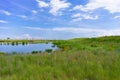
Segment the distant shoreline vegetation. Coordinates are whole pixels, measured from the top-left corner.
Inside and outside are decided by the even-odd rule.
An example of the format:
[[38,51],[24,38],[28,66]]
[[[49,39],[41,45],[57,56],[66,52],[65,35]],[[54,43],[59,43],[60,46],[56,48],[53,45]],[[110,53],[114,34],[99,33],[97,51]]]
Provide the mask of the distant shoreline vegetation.
[[8,42],[13,43],[11,42],[16,43],[47,43],[48,41],[52,41],[50,40],[31,40],[23,39],[19,40],[15,39],[11,39],[7,40],[8,39],[2,40],[0,38],[0,42]]

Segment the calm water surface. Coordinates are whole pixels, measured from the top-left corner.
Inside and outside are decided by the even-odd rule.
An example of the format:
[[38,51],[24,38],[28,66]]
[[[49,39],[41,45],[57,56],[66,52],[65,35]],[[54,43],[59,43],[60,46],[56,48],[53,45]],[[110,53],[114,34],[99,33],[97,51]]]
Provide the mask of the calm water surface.
[[14,45],[6,45],[4,44],[0,45],[0,52],[10,53],[14,52],[21,53],[31,53],[33,51],[45,51],[47,49],[52,49],[53,51],[59,48],[55,47],[51,47],[54,45],[51,43],[47,43],[49,44],[44,43],[40,43],[38,44],[33,44],[21,45],[23,44],[16,45],[12,46]]

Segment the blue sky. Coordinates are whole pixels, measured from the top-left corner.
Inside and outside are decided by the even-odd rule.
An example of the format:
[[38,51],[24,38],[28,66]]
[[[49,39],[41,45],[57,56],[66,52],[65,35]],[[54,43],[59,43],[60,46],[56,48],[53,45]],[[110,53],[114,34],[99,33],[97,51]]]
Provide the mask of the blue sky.
[[120,35],[120,0],[0,0],[0,39],[5,39],[8,37],[18,39],[24,39],[22,38],[29,39],[67,39],[79,37],[94,37],[116,35]]

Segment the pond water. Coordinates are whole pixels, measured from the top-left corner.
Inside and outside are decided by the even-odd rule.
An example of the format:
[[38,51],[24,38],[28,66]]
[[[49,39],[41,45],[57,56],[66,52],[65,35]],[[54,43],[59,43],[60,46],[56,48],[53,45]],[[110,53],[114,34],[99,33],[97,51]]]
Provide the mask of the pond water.
[[20,44],[16,45],[12,45],[8,44],[10,45],[4,44],[0,45],[0,52],[9,53],[14,53],[12,52],[21,53],[31,53],[33,51],[42,51],[43,52],[47,49],[52,49],[53,51],[59,49],[55,46],[54,48],[52,43],[45,44],[47,43],[40,43],[38,44],[28,44],[24,45]]

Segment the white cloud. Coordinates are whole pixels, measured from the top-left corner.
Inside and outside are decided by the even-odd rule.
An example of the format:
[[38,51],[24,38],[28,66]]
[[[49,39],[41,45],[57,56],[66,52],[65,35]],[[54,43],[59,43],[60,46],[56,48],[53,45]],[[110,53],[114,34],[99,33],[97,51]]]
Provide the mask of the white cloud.
[[16,15],[21,18],[25,19],[29,18],[25,15]]
[[[35,20],[33,21],[37,20],[36,16],[35,15],[31,16],[27,16],[23,14],[24,15],[16,15],[16,16],[25,20]],[[36,14],[35,12],[34,14]]]
[[31,38],[30,34],[23,34],[22,37],[24,38],[31,39],[32,37]]
[[75,10],[79,11],[79,13],[73,14],[72,17],[74,19],[72,19],[75,23],[75,21],[79,21],[85,19],[95,20],[99,18],[99,15],[95,14],[94,12],[98,9],[103,9],[107,10],[111,13],[116,13],[120,12],[120,7],[117,5],[120,5],[120,0],[115,0],[117,1],[111,0],[89,0],[89,2],[85,5],[76,5],[72,10],[74,11]]
[[67,0],[51,0],[47,3],[43,1],[39,0],[35,0],[37,1],[40,8],[45,7],[49,7],[50,8],[49,13],[50,13],[56,16],[58,15],[62,15],[62,11],[69,7],[71,4],[71,3],[65,1]]
[[62,12],[61,11],[67,8],[71,5],[68,1],[67,3],[66,0],[51,0],[50,3],[51,9],[52,10],[48,11],[54,15],[62,15]]
[[5,10],[0,10],[0,14],[6,14],[4,15],[10,16],[11,14],[11,13]]
[[49,28],[45,28],[35,27],[28,26],[24,27],[24,28],[32,30],[43,30],[41,31],[51,30]]
[[115,16],[114,19],[120,19],[120,14],[119,16]]
[[94,20],[98,19],[98,16],[97,15],[95,16],[88,14],[84,14],[79,13],[72,15],[73,20],[71,21],[81,21],[83,19],[89,19]]
[[72,27],[70,28],[65,27],[61,28],[53,28],[53,31],[62,31],[66,32],[79,33],[85,33],[88,32],[86,33],[93,32],[101,32],[105,31],[101,29],[97,29],[87,28],[76,28]]
[[32,39],[31,35],[27,33],[25,34],[24,34],[14,37],[11,38],[13,39]]
[[72,15],[73,19],[75,17],[80,17],[82,15],[79,13]]
[[[63,33],[64,32],[70,32],[76,34],[80,34],[88,36],[86,37],[91,37],[96,36],[96,37],[101,36],[109,36],[116,35],[120,35],[120,29],[107,30],[103,29],[99,29],[87,28],[75,28],[73,27],[69,28],[65,27],[67,28],[63,27],[65,28],[55,28],[51,29],[54,31],[58,31]],[[90,36],[90,35],[91,35],[92,36]]]
[[60,27],[51,28],[47,28],[33,27],[26,27],[24,28],[32,30],[36,30],[40,31],[38,30],[42,31],[40,30],[44,31],[48,31],[59,32],[64,33],[68,32],[78,35],[82,34],[80,35],[86,35],[88,37],[97,36],[95,37],[102,36],[109,36],[116,35],[120,35],[120,29],[110,29],[112,30],[101,29],[87,28],[79,28],[75,27],[77,28],[73,27],[64,27],[60,28]]
[[[19,39],[17,40],[24,39],[30,39],[28,40],[33,39],[31,40],[36,39],[45,39],[43,37],[37,36],[32,36],[32,35],[28,33],[24,33],[26,34],[23,34],[15,36],[10,36],[11,39]],[[1,37],[3,38],[1,39],[6,39],[6,35],[4,35],[0,36]]]
[[106,31],[102,29],[98,29],[88,28],[80,28],[68,27],[64,27],[60,28],[60,27],[51,28],[47,28],[33,27],[24,27],[24,28],[32,30],[36,30],[49,31],[56,31],[69,32],[76,33],[80,33],[93,32],[103,32]]
[[0,20],[0,23],[8,23],[8,22],[4,20]]
[[104,31],[99,33],[99,36],[109,36],[116,35],[120,35],[120,29],[114,29],[112,30],[104,30]]
[[88,2],[87,4],[83,6],[84,5],[78,5],[73,8],[73,10],[80,10],[86,12],[93,11],[97,9],[102,8],[109,11],[111,13],[119,13],[120,11],[120,6],[119,8],[120,4],[120,0],[89,0],[89,4]]
[[38,1],[38,5],[40,8],[44,7],[48,7],[49,5],[49,4],[45,2],[40,0],[36,0],[37,3]]
[[38,12],[36,10],[32,10],[32,13],[37,14]]

